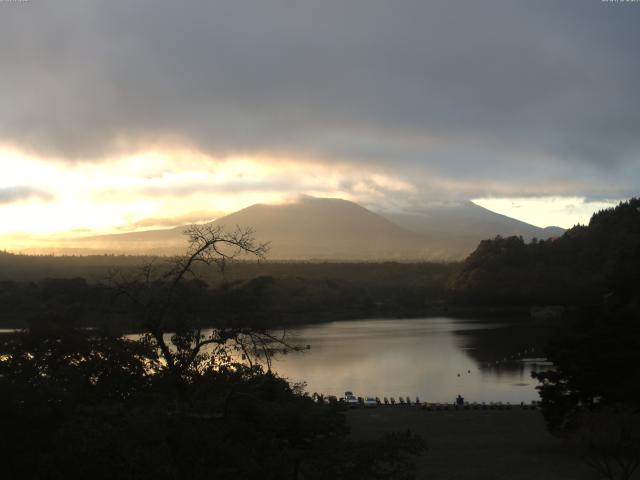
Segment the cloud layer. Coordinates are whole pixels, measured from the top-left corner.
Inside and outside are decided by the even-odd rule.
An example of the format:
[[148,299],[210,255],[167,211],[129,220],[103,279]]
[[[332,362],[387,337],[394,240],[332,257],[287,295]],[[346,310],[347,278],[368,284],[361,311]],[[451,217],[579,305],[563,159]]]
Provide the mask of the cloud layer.
[[640,59],[640,4],[591,1],[440,1],[326,0],[322,1],[256,0],[189,2],[140,0],[133,2],[6,2],[0,6],[0,142],[49,161],[100,162],[150,149],[190,148],[215,158],[237,155],[281,156],[382,172],[414,185],[416,201],[428,196],[580,195],[597,198],[620,198],[636,194],[640,179]]
[[45,200],[50,200],[54,197],[50,193],[40,190],[25,186],[17,186],[15,187],[10,187],[0,188],[0,205],[34,199]]

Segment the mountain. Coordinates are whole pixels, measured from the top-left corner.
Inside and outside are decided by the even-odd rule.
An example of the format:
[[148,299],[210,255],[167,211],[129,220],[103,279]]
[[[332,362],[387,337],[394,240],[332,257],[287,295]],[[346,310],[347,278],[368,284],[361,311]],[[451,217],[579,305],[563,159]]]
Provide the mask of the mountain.
[[512,236],[522,236],[527,242],[533,238],[543,239],[560,236],[566,231],[559,227],[551,227],[541,228],[486,209],[469,201],[461,202],[443,202],[426,206],[418,212],[409,214],[405,213],[379,212],[383,216],[394,223],[406,229],[429,237],[433,253],[438,257],[455,259],[464,257],[474,250],[480,241],[484,239],[493,238],[498,235],[505,237]]
[[69,240],[63,248],[58,248],[55,253],[62,254],[97,254],[108,253],[136,255],[174,255],[184,253],[187,247],[187,240],[183,233],[187,226],[180,226],[174,228],[122,233],[87,237],[80,239]]
[[338,259],[345,260],[406,259],[410,257],[416,259],[431,258],[427,243],[422,235],[405,229],[378,215],[352,202],[336,199],[302,197],[297,202],[279,205],[254,205],[220,219],[214,222],[231,229],[236,225],[248,225],[254,228],[258,237],[270,240],[272,246],[268,258],[281,259]]
[[[430,258],[428,249],[422,235],[409,231],[370,211],[352,202],[336,199],[301,197],[297,202],[278,205],[256,204],[213,221],[231,231],[237,226],[253,228],[257,240],[270,242],[269,259],[277,260],[292,259],[317,260],[345,260],[408,259],[408,254],[414,259]],[[185,251],[186,243],[183,226],[167,230],[157,230],[100,236],[83,239],[83,243],[95,251],[167,254],[175,254]]]
[[[364,261],[406,260],[456,260],[466,257],[482,239],[501,236],[520,235],[528,239],[532,237],[546,238],[562,232],[542,229],[487,210],[470,202],[452,203],[430,206],[419,212],[411,214],[389,213],[376,213],[347,200],[302,196],[296,202],[277,205],[256,204],[213,221],[231,230],[238,226],[253,228],[258,241],[270,241],[271,247],[268,258],[274,260],[341,260]],[[171,255],[184,252],[187,245],[186,239],[182,233],[186,226],[168,229],[95,236],[67,242],[58,246],[56,253],[78,254],[113,253]]]

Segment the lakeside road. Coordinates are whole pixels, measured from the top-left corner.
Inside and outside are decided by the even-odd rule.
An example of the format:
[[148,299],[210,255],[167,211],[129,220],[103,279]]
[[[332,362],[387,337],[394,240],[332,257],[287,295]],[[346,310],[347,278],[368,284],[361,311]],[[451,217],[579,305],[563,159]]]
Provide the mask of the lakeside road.
[[579,456],[562,441],[550,435],[546,430],[543,417],[538,410],[522,410],[515,406],[513,410],[498,410],[425,411],[416,407],[382,407],[368,409],[355,409],[347,412],[347,417],[354,439],[376,438],[387,432],[409,430],[422,436],[428,443],[428,451],[416,460],[418,479],[441,480],[586,480],[598,478],[594,471],[583,463]]

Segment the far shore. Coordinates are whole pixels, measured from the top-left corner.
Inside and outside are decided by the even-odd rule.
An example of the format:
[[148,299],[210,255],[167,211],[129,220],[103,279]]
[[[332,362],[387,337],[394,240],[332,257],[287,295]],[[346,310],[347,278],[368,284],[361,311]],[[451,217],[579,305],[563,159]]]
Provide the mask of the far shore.
[[[557,308],[553,306],[473,306],[450,304],[444,304],[418,311],[392,312],[371,312],[366,314],[359,312],[346,311],[325,313],[310,312],[293,316],[286,316],[273,322],[269,328],[293,328],[307,325],[343,321],[362,320],[374,318],[395,319],[401,319],[441,317],[446,317],[471,320],[497,320],[510,322],[546,321],[550,318],[537,316],[535,312],[549,308]],[[29,328],[29,319],[14,316],[7,318],[0,318],[0,334],[13,330]],[[96,328],[101,326],[94,322],[89,322],[81,326]],[[213,324],[202,324],[201,328],[214,328]]]

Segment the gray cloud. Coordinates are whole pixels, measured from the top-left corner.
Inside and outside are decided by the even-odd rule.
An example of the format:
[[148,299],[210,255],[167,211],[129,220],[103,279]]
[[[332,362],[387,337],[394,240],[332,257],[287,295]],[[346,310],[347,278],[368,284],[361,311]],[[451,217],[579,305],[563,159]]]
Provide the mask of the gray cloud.
[[54,197],[50,194],[43,191],[24,186],[16,186],[10,187],[0,188],[0,205],[12,203],[36,198],[42,200],[49,200]]
[[94,160],[109,154],[175,141],[186,142],[215,155],[257,151],[285,152],[335,161],[369,162],[412,180],[417,186],[432,190],[434,177],[473,183],[477,188],[458,192],[465,195],[497,193],[494,184],[516,185],[529,181],[539,186],[532,194],[550,192],[546,185],[562,180],[569,186],[566,193],[599,196],[629,196],[640,182],[640,62],[636,48],[640,42],[640,4],[568,0],[534,2],[521,0],[443,1],[326,0],[319,2],[272,0],[189,2],[140,0],[135,2],[32,2],[0,5],[0,140],[44,155],[76,160]]

